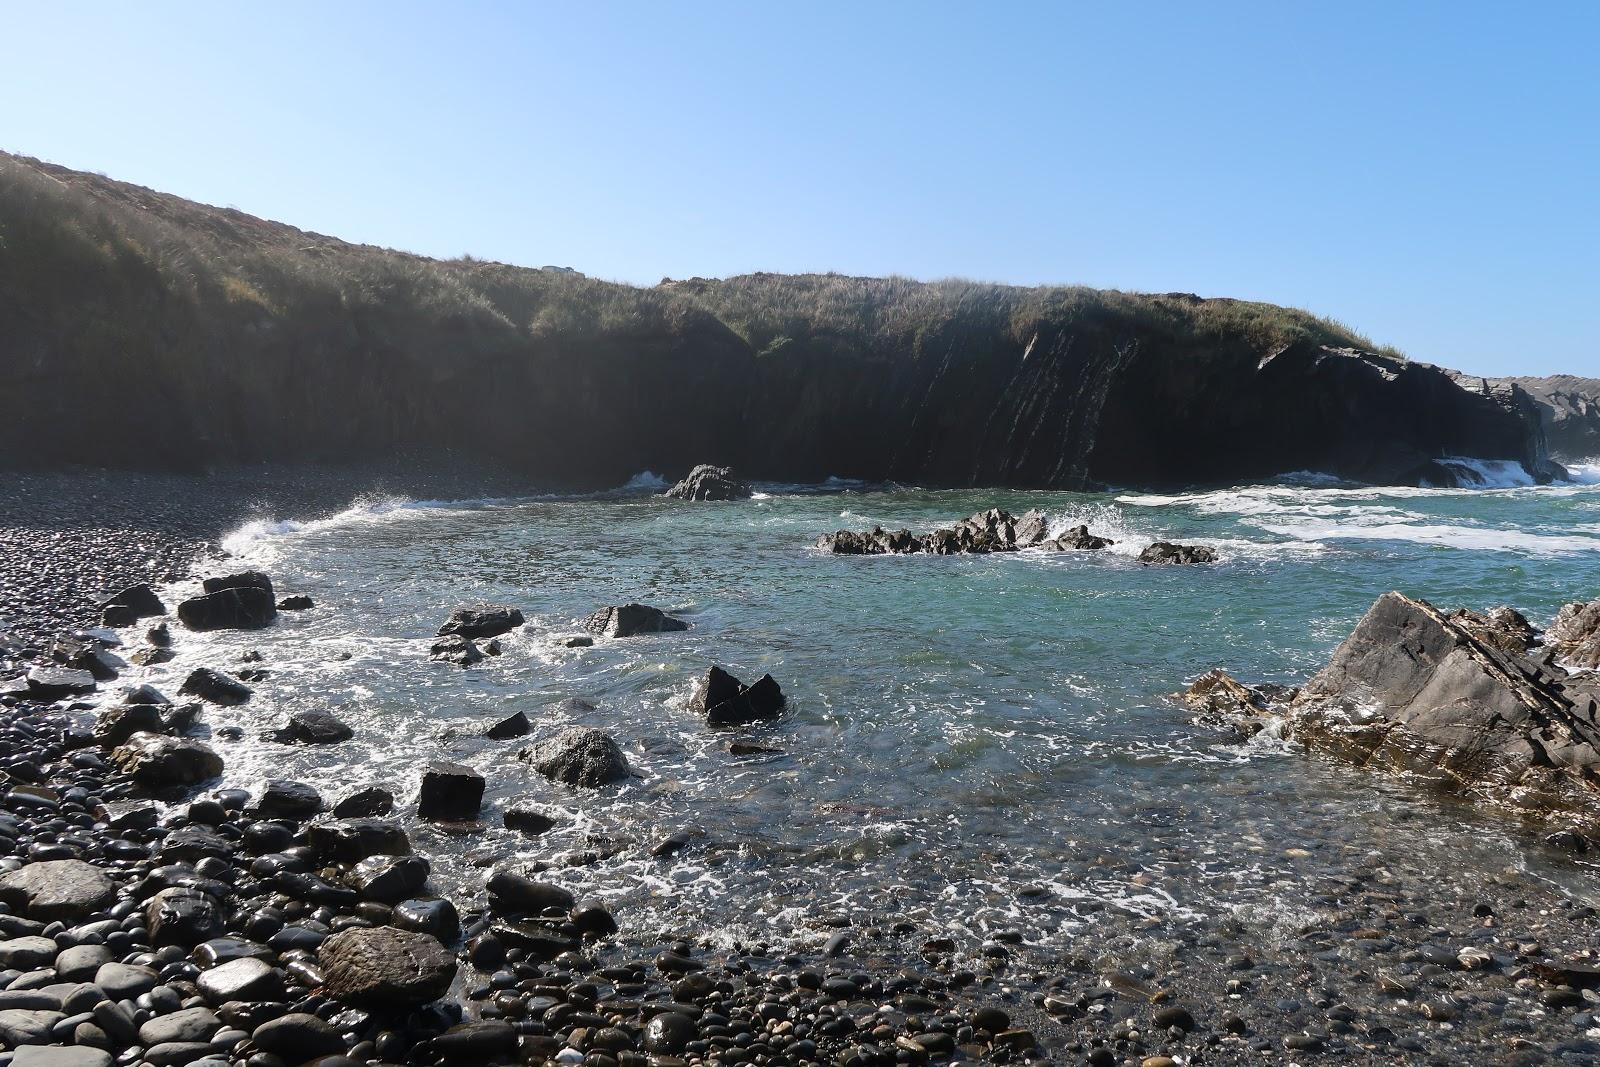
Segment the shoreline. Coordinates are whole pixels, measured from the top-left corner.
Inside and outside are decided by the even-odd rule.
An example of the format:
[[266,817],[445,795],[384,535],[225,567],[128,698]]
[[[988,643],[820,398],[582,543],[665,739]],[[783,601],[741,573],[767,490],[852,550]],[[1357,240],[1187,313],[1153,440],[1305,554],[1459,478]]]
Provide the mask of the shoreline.
[[[470,947],[460,946],[459,977],[448,999],[485,1024],[530,1018],[516,997],[570,1006],[545,1033],[520,1031],[516,1050],[498,1053],[505,1029],[480,1027],[459,1042],[489,1060],[630,1065],[648,1053],[659,1063],[826,1062],[855,1067],[944,1059],[944,1040],[930,1036],[920,1052],[903,1043],[939,1031],[962,1057],[1016,1063],[1035,1040],[1040,1054],[1067,1063],[1242,1063],[1283,1056],[1377,1063],[1468,1056],[1495,1063],[1594,1062],[1600,1051],[1584,973],[1561,985],[1536,977],[1552,961],[1585,955],[1600,967],[1600,919],[1553,888],[1510,874],[1474,884],[1442,882],[1428,899],[1408,898],[1382,867],[1356,864],[1327,880],[1321,900],[1281,902],[1318,918],[1285,931],[1279,944],[1199,942],[1179,924],[1150,919],[1140,932],[1149,944],[1110,945],[1085,935],[1081,956],[1044,953],[1027,945],[1025,912],[1017,934],[970,945],[884,913],[850,918],[836,955],[817,951],[713,949],[695,936],[682,945],[630,941],[625,913],[618,936],[584,946],[594,965],[495,961],[475,974]],[[229,529],[254,516],[340,511],[362,492],[438,496],[443,482],[376,483],[347,471],[317,479],[251,470],[202,480],[101,475],[0,476],[0,576],[48,551],[63,570],[39,570],[27,591],[38,603],[12,631],[37,643],[82,624],[93,582],[145,580],[187,567]],[[1,805],[17,825],[8,861],[82,857],[111,874],[121,901],[169,859],[225,886],[225,935],[253,941],[246,893],[263,887],[253,851],[237,857],[189,843],[207,833],[242,842],[266,817],[243,814],[261,798],[211,807],[209,787],[162,813],[160,826],[111,828],[73,789],[104,800],[134,792],[125,778],[88,758],[79,701],[53,708],[3,697],[0,718],[13,741]],[[702,1050],[647,1049],[643,1006],[678,1003],[672,980],[709,971],[728,988],[701,989],[694,1040],[709,1042]],[[316,891],[324,899],[289,908],[354,927],[373,918],[372,902]],[[156,970],[182,1006],[194,997],[182,986],[203,973],[188,953],[170,954]],[[370,1021],[340,1034],[345,1050],[387,1059]],[[976,1041],[978,1012],[997,1007],[1006,1014],[1007,1043]],[[774,1038],[843,1018],[817,1047],[771,1046]],[[347,1010],[306,988],[306,996],[281,1002],[340,1019]],[[122,846],[47,827],[61,811]],[[274,954],[290,977],[315,977],[316,957]],[[152,931],[137,909],[124,909],[130,948]],[[469,927],[483,909],[482,895],[455,903]],[[463,492],[464,478],[447,495],[484,495],[512,487],[485,483]],[[575,1058],[546,1041],[581,1031]],[[711,1054],[719,1038],[731,1049],[768,1048],[748,1056]],[[39,787],[57,792],[55,810],[29,799]],[[0,995],[38,988],[22,973]],[[1145,966],[1109,967],[1107,957],[1118,952]],[[265,894],[282,896],[292,881],[268,883]],[[421,1032],[448,1020],[421,1013]],[[6,652],[7,678],[26,660]],[[67,932],[91,928],[95,911]],[[950,1026],[922,1026],[954,1012]],[[67,603],[50,602],[64,584]]]

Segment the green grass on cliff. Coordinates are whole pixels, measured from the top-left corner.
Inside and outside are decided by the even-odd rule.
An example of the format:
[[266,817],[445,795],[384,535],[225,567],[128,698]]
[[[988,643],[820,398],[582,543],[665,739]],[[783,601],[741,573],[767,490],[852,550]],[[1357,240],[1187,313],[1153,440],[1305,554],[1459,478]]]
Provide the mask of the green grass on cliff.
[[532,345],[573,345],[598,335],[622,341],[724,324],[759,353],[773,354],[800,337],[886,356],[919,349],[928,338],[1003,337],[1023,345],[1042,324],[1085,329],[1137,330],[1177,337],[1243,341],[1264,353],[1295,341],[1372,350],[1372,342],[1336,322],[1275,305],[1174,294],[1152,295],[1074,287],[1012,287],[958,280],[755,274],[720,280],[666,281],[650,289],[605,282],[567,271],[523,268],[473,259],[437,260],[343,241],[25,158],[0,154],[0,323],[26,324],[25,336],[52,340],[21,355],[39,362],[65,346],[85,361],[142,359],[163,362],[228,359],[238,336],[260,337],[285,329],[300,337],[355,331],[368,343],[423,359],[469,357],[474,350],[512,351]]

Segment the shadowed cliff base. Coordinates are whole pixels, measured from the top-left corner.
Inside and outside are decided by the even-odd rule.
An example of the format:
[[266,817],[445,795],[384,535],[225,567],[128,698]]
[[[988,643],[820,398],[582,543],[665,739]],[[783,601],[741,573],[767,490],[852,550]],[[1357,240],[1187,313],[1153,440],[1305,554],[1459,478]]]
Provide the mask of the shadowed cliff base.
[[0,425],[0,454],[10,466],[92,465],[180,471],[239,462],[363,462],[407,450],[451,451],[556,487],[613,486],[645,467],[677,475],[702,462],[731,465],[747,477],[805,482],[836,476],[940,486],[1012,486],[1071,489],[1100,484],[1158,486],[1233,483],[1300,469],[1380,483],[1451,482],[1445,456],[1517,461],[1542,481],[1559,474],[1546,455],[1539,411],[1520,388],[1468,379],[1382,351],[1338,323],[1279,306],[1177,294],[1145,295],[1081,288],[763,274],[634,288],[555,268],[527,269],[469,259],[440,261],[330,238],[25,158],[0,155],[0,358],[7,367],[8,418]]

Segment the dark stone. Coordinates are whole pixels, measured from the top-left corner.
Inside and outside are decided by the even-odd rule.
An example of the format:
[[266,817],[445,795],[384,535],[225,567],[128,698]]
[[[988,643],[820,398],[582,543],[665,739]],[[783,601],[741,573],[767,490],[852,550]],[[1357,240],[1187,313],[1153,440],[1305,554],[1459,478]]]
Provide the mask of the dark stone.
[[276,606],[279,611],[301,611],[308,610],[314,607],[314,602],[310,597],[303,595],[291,595],[278,599]]
[[1189,546],[1166,542],[1156,542],[1145,548],[1139,556],[1140,562],[1148,564],[1168,564],[1181,565],[1214,563],[1218,558],[1214,550],[1205,546]]
[[201,973],[196,982],[200,995],[210,1004],[217,1006],[234,1001],[277,1001],[286,998],[285,973],[261,958],[246,957],[228,961]]
[[501,913],[539,914],[548,908],[567,910],[573,907],[576,898],[568,891],[551,883],[537,881],[517,872],[501,871],[493,875],[487,882],[491,909]]
[[489,726],[485,732],[485,737],[496,740],[501,740],[525,735],[530,732],[531,725],[525,713],[520,711]]
[[438,761],[429,765],[423,775],[418,803],[418,814],[421,818],[437,821],[476,821],[481,806],[484,786],[483,777],[471,768],[461,764]]
[[227,706],[242,704],[250,698],[252,690],[246,685],[224,673],[207,668],[196,668],[187,677],[179,690],[180,695],[192,695],[211,703]]
[[746,687],[734,676],[714,665],[699,684],[690,702],[690,710],[703,714],[708,724],[715,726],[732,726],[773,719],[782,713],[786,700],[777,683],[770,675],[764,675],[753,685]]
[[342,1054],[346,1047],[339,1029],[315,1015],[295,1012],[287,1014],[260,1024],[251,1035],[251,1042],[262,1051],[278,1057],[288,1064],[300,1064],[318,1057]]
[[365,787],[353,791],[340,798],[331,809],[331,814],[338,818],[351,818],[374,817],[386,815],[393,811],[395,798],[389,790],[378,787]]
[[517,1030],[508,1022],[495,1020],[461,1024],[434,1038],[431,1043],[433,1055],[445,1062],[477,1065],[504,1061],[516,1050]]
[[442,625],[437,632],[439,636],[454,635],[469,639],[492,638],[508,632],[524,624],[524,616],[520,610],[511,606],[498,605],[494,606],[466,607],[455,609],[446,623]]
[[353,738],[353,730],[330,713],[322,710],[310,710],[292,713],[286,725],[273,732],[273,740],[281,743],[315,745],[340,743]]
[[276,606],[270,590],[247,588],[229,588],[188,599],[180,603],[178,609],[179,620],[189,629],[202,632],[223,629],[258,629],[269,625],[277,615]]
[[323,811],[323,801],[316,789],[308,784],[289,780],[268,780],[261,796],[256,805],[256,811],[262,818],[302,821]]
[[151,943],[156,946],[173,945],[189,948],[222,935],[224,931],[224,919],[217,901],[207,893],[184,887],[173,887],[159,891],[145,903],[145,917]]
[[545,813],[536,809],[515,808],[504,811],[504,825],[509,829],[531,836],[538,836],[559,824],[556,819]]
[[196,740],[160,736],[149,732],[134,735],[110,753],[110,761],[140,785],[153,789],[195,785],[220,775],[223,769],[223,761],[210,747]]
[[247,571],[229,575],[208,577],[202,580],[203,591],[207,594],[228,590],[250,589],[263,591],[270,595],[274,592],[270,577],[259,571]]
[[166,608],[148,583],[137,583],[126,588],[101,605],[102,613],[114,607],[120,608],[131,621],[121,625],[129,625],[144,618],[166,615]]
[[1069,550],[1101,550],[1116,543],[1111,539],[1091,534],[1086,525],[1077,525],[1053,540],[1043,543],[1040,547],[1050,550],[1062,551]]
[[618,932],[618,924],[608,908],[598,900],[587,899],[578,903],[570,912],[569,921],[582,934],[594,936],[607,936]]
[[412,897],[424,887],[430,872],[430,864],[418,855],[373,855],[361,861],[351,873],[350,882],[365,899],[394,905]]
[[96,687],[96,679],[89,671],[55,666],[41,665],[31,669],[26,676],[28,688],[27,694],[31,699],[39,701],[55,701],[70,696],[92,692]]
[[569,785],[594,788],[628,777],[630,772],[626,758],[614,741],[602,731],[594,728],[571,728],[518,754],[546,777]]
[[396,903],[392,910],[392,922],[396,927],[428,934],[446,943],[451,943],[459,939],[461,930],[458,913],[452,902],[446,899],[412,899]]
[[637,603],[631,603],[623,605],[601,608],[586,619],[583,627],[594,635],[614,638],[625,638],[645,634],[682,631],[689,629],[687,623],[651,606]]
[[686,500],[707,501],[722,501],[746,499],[752,496],[751,487],[737,478],[731,468],[702,464],[695,467],[681,480],[662,494],[667,497]]
[[344,863],[356,863],[372,856],[401,856],[411,854],[411,846],[405,830],[397,823],[374,818],[350,818],[314,823],[306,828],[306,839],[320,859]]
[[365,1010],[400,1010],[426,1003],[447,993],[457,969],[456,959],[438,940],[426,934],[387,927],[349,929],[332,935],[321,944],[317,955],[325,978],[324,991],[331,997]]
[[481,661],[485,656],[475,643],[469,639],[457,634],[451,634],[439,638],[430,645],[430,659],[442,662],[448,662],[464,668]]

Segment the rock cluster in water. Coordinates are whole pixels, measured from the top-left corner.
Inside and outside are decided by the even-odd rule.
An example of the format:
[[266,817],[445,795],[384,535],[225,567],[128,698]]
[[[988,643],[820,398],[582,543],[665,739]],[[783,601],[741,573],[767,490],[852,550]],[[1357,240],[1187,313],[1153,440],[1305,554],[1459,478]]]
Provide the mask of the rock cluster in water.
[[1190,707],[1210,715],[1239,716],[1253,728],[1275,717],[1292,737],[1306,745],[1371,768],[1407,773],[1519,814],[1567,822],[1586,836],[1600,836],[1600,678],[1586,669],[1600,658],[1600,601],[1567,605],[1543,635],[1513,608],[1445,613],[1427,602],[1392,592],[1380,597],[1335,652],[1326,667],[1297,691],[1245,686],[1219,670],[1200,679],[1179,698]]
[[[1011,552],[1029,548],[1044,551],[1094,551],[1110,547],[1116,541],[1093,534],[1086,525],[1076,525],[1056,537],[1048,537],[1050,525],[1046,514],[1032,509],[1019,518],[1000,508],[979,512],[957,524],[919,535],[905,529],[889,531],[880,526],[864,532],[842,530],[820,536],[815,547],[834,554],[864,555],[926,553],[942,555]],[[1157,541],[1139,556],[1143,563],[1209,563],[1217,560],[1215,551],[1205,546],[1186,546]]]

